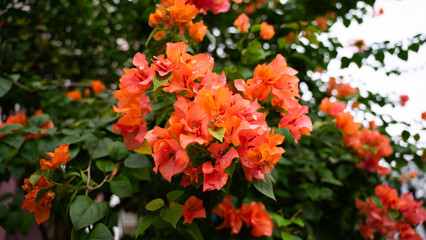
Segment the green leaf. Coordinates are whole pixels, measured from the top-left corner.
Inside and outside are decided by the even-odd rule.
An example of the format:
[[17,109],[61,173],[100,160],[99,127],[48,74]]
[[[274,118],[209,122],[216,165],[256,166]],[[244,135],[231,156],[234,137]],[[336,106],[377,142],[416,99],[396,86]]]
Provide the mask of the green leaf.
[[383,64],[384,62],[384,56],[385,58],[384,52],[378,52],[374,55],[376,60]]
[[91,158],[95,159],[107,156],[108,155],[107,148],[112,142],[112,140],[108,138],[102,138],[102,139],[97,137],[93,134],[89,134],[86,139],[86,147],[88,151]]
[[[87,183],[88,177],[80,168],[80,174],[81,178],[84,183]],[[89,184],[92,186],[97,186],[98,184],[96,182],[95,183],[93,179],[90,179]]]
[[262,27],[260,24],[254,24],[256,25],[252,25],[250,29],[250,32],[253,32],[251,33],[259,31],[263,28]]
[[29,180],[32,185],[35,185],[38,180],[41,176],[41,170],[40,172],[39,170],[35,172],[30,176]]
[[143,216],[141,221],[138,226],[135,236],[136,238],[148,228],[152,223],[155,219],[156,215],[152,214],[147,215]]
[[350,64],[350,59],[346,57],[342,57],[341,62],[341,67],[342,69],[347,68]]
[[155,199],[149,202],[145,207],[147,210],[151,211],[155,211],[163,207],[164,205],[164,201],[162,200],[164,199],[159,198]]
[[295,218],[293,221],[294,223],[302,227],[304,227],[304,223],[302,219],[300,218]]
[[415,43],[411,45],[407,48],[410,50],[416,52],[418,52],[420,45],[421,44]]
[[49,120],[49,115],[47,114],[42,114],[34,116],[29,119],[29,124],[30,126],[39,127],[44,124]]
[[10,124],[6,125],[1,128],[0,129],[0,134],[5,134],[24,128],[22,127],[25,127],[20,124]]
[[202,240],[204,239],[198,224],[194,223],[190,224],[185,224],[177,229],[185,235],[185,239],[198,240]]
[[173,76],[173,72],[171,72],[165,76],[161,76],[157,74],[156,75],[153,79],[153,85],[154,83],[153,91],[155,91],[165,83],[169,81]]
[[420,137],[420,135],[418,133],[413,136],[413,137],[415,141],[419,141]]
[[12,85],[12,81],[7,79],[1,78],[0,79],[0,97],[2,97],[11,89]]
[[249,43],[247,48],[242,50],[241,55],[241,59],[243,64],[253,64],[257,63],[262,60],[265,59],[266,55],[264,50],[260,42],[256,40],[254,40]]
[[409,60],[408,59],[408,51],[404,50],[401,49],[397,56],[401,59],[405,61]]
[[123,142],[115,141],[108,145],[107,150],[108,154],[112,159],[119,160],[123,159],[127,157],[129,153],[124,143]]
[[223,140],[224,135],[226,130],[224,127],[220,127],[215,130],[212,129],[214,128],[209,128],[209,133],[215,138],[222,142]]
[[260,179],[253,179],[253,184],[257,190],[266,196],[274,200],[276,200],[274,195],[272,182],[270,173],[264,175],[266,182],[264,180]]
[[281,231],[281,238],[284,240],[291,240],[292,238],[292,236],[289,232]]
[[236,166],[236,161],[232,161],[231,165],[230,165],[224,170],[227,175],[228,173],[229,177],[233,178],[232,177]]
[[80,195],[75,198],[70,207],[70,216],[72,223],[74,227],[77,231],[84,227],[86,227],[98,221],[106,216],[108,211],[108,206],[106,202],[94,202],[91,198],[86,196]]
[[111,191],[120,198],[131,197],[133,193],[132,186],[128,178],[124,176],[119,176],[110,181]]
[[180,197],[180,196],[185,192],[181,190],[176,190],[172,191],[168,193],[167,193],[166,197],[167,195],[167,199],[169,203],[173,202],[174,201]]
[[316,200],[317,200],[320,194],[320,190],[318,186],[311,184],[306,188],[306,192],[311,199],[315,201]]
[[113,170],[115,165],[112,161],[108,160],[97,160],[96,163],[97,168],[103,172],[107,173],[108,172],[112,171]]
[[102,223],[98,223],[90,232],[89,236],[89,240],[113,240],[114,238],[107,226],[106,226]]
[[3,139],[7,144],[17,149],[19,149],[22,145],[24,142],[24,137],[20,135],[16,135],[14,134],[12,135],[6,135]]
[[2,162],[7,156],[11,149],[11,147],[3,143],[0,143],[0,162]]
[[396,210],[387,210],[390,218],[392,219],[390,220],[395,220],[398,216],[399,218],[400,212]]
[[128,167],[129,168],[141,168],[152,167],[152,165],[148,158],[145,155],[136,153],[131,153],[124,161],[124,166]]
[[161,211],[160,215],[164,220],[168,222],[175,228],[176,228],[176,225],[182,215],[183,210],[183,206],[181,204],[177,204],[170,208],[163,208]]
[[407,142],[408,138],[409,140],[410,134],[408,131],[404,130],[401,135],[403,141],[406,142]]
[[343,186],[343,183],[339,180],[333,177],[328,175],[325,175],[321,177],[321,182],[324,183],[328,183],[339,186]]

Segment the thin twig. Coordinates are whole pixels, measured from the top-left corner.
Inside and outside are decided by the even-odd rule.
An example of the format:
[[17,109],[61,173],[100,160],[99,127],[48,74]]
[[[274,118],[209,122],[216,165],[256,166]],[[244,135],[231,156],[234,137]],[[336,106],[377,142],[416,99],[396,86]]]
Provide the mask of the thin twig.
[[106,175],[106,176],[99,185],[98,185],[94,187],[89,187],[88,189],[92,190],[97,189],[101,187],[102,187],[102,186],[107,180],[110,176],[110,174]]
[[88,195],[88,193],[90,186],[91,175],[90,172],[92,160],[91,158],[89,161],[89,164],[87,170],[87,182],[86,184],[87,188],[85,194],[87,197]]
[[29,92],[33,92],[35,91],[22,84],[18,82],[13,82],[13,84],[22,89]]
[[75,82],[61,84],[55,85],[50,86],[44,89],[31,89],[26,86],[25,85],[18,82],[13,82],[13,84],[22,89],[26,91],[31,93],[35,92],[44,91],[50,90],[58,88],[77,87],[91,87],[91,84],[87,83]]

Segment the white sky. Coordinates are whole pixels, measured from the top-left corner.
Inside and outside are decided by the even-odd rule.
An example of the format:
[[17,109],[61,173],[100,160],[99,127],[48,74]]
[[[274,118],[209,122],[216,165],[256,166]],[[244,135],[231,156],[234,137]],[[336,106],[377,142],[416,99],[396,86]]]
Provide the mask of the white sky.
[[[393,69],[397,66],[401,71],[410,70],[398,76],[395,75],[387,76],[383,70],[375,71],[369,67],[362,67],[360,70],[355,64],[351,64],[349,68],[345,69],[340,69],[340,61],[332,61],[329,66],[328,70],[329,76],[344,76],[346,80],[355,86],[385,95],[398,102],[400,95],[408,95],[410,99],[404,108],[398,105],[396,108],[379,108],[375,109],[376,112],[390,114],[395,119],[412,123],[412,127],[407,129],[413,134],[420,132],[421,128],[426,126],[426,121],[421,121],[421,113],[426,111],[426,47],[422,46],[418,53],[410,52],[408,61],[406,62],[396,57],[389,57],[387,54],[385,59],[386,69]],[[372,18],[372,9],[370,14],[364,18],[364,22],[360,25],[354,20],[347,29],[340,21],[334,24],[330,31],[330,35],[338,37],[341,42],[349,45],[349,41],[355,39],[364,39],[366,46],[376,42],[381,42],[388,40],[392,43],[403,41],[407,42],[407,39],[420,33],[426,34],[426,0],[377,0],[374,8],[377,12],[382,7],[385,14]],[[395,137],[400,135],[401,131],[406,128],[403,126],[396,126],[389,130]],[[341,56],[350,56],[354,50],[350,46],[338,53]],[[422,130],[421,134],[420,145],[426,146],[426,132]]]

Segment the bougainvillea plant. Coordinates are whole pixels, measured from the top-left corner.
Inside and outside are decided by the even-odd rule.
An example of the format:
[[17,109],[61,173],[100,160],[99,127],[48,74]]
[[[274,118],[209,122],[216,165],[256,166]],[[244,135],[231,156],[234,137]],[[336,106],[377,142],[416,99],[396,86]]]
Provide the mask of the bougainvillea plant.
[[[67,2],[56,3],[31,0],[0,4],[5,10],[0,13],[0,96],[1,103],[0,148],[0,231],[0,236],[14,237],[30,233],[45,239],[305,239],[422,239],[414,228],[423,224],[426,218],[422,196],[413,190],[397,193],[401,187],[423,179],[426,168],[426,160],[419,133],[402,132],[400,136],[390,136],[388,127],[401,123],[384,114],[374,112],[375,107],[397,107],[405,105],[410,96],[381,96],[355,84],[349,79],[329,75],[326,68],[331,60],[339,60],[343,70],[353,63],[358,66],[382,66],[390,54],[407,61],[409,51],[418,51],[426,40],[424,35],[411,36],[409,44],[378,43],[366,45],[363,39],[344,44],[327,34],[336,20],[348,27],[352,21],[363,22],[361,15],[379,17],[384,11],[374,11],[374,1],[332,0],[325,4],[320,1],[224,0],[200,1],[194,0]],[[352,56],[339,57],[337,53],[346,45],[354,51]],[[411,164],[417,168],[409,173],[404,167]]]

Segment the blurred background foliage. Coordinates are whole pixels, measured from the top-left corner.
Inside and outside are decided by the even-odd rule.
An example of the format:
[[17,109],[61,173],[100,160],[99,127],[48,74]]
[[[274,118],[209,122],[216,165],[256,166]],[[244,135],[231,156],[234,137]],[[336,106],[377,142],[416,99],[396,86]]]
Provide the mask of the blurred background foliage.
[[[95,198],[100,193],[107,202],[113,193],[120,197],[120,203],[112,208],[103,222],[110,230],[118,225],[120,209],[140,215],[146,215],[145,204],[155,198],[164,198],[169,191],[179,188],[179,182],[167,183],[152,171],[152,157],[133,153],[124,148],[121,135],[112,132],[112,125],[117,119],[112,109],[113,95],[124,67],[131,67],[131,57],[137,52],[142,52],[150,58],[163,50],[164,43],[172,39],[168,37],[157,42],[149,37],[153,29],[147,23],[149,15],[155,11],[155,1],[141,0],[124,1],[116,0],[74,1],[17,0],[0,2],[0,93],[1,119],[18,112],[24,112],[30,118],[38,108],[46,114],[32,117],[26,127],[14,132],[3,129],[9,135],[0,139],[0,181],[7,182],[13,177],[18,187],[16,194],[5,194],[0,197],[0,225],[9,235],[19,231],[25,234],[35,223],[32,215],[25,214],[20,205],[24,194],[20,187],[24,179],[39,169],[38,158],[63,143],[71,143],[72,167],[56,178],[68,181],[72,176],[82,180],[74,188],[58,187],[52,209],[51,222],[39,226],[44,239],[84,238],[86,233],[71,231],[68,213],[69,204],[82,189],[89,161],[94,160],[92,178],[98,184],[107,176],[118,175],[89,196]],[[416,144],[419,137],[406,132],[391,143],[395,153],[385,159],[392,167],[393,173],[385,178],[356,167],[357,155],[343,144],[341,131],[337,129],[330,118],[319,112],[319,104],[326,95],[325,89],[327,84],[314,76],[314,71],[326,71],[328,64],[343,46],[337,39],[327,37],[328,28],[338,19],[348,26],[355,21],[360,23],[364,14],[371,10],[375,1],[341,0],[290,0],[286,1],[269,1],[261,5],[250,17],[252,26],[265,21],[275,26],[275,37],[267,41],[260,39],[256,31],[240,34],[232,24],[238,15],[244,11],[245,4],[233,4],[227,13],[198,15],[209,28],[202,43],[190,45],[193,53],[209,53],[215,58],[215,72],[225,71],[228,81],[250,78],[256,65],[270,62],[279,53],[286,57],[289,66],[297,70],[302,95],[308,95],[300,103],[308,105],[314,128],[311,136],[305,136],[296,144],[288,130],[275,130],[287,137],[283,145],[286,152],[271,174],[275,201],[259,193],[250,183],[235,180],[241,172],[235,171],[227,193],[238,197],[238,204],[252,200],[263,202],[275,221],[276,228],[273,238],[289,237],[282,232],[292,233],[288,239],[362,239],[356,226],[359,221],[354,202],[355,198],[365,198],[374,194],[374,186],[386,181],[398,189],[401,184],[402,168],[411,160],[424,172],[426,167],[421,150]],[[175,230],[164,221],[158,221],[141,238],[164,238],[200,237],[193,232],[200,232],[208,239],[230,238],[229,231],[214,231],[217,222],[209,216],[212,207],[222,201],[223,192],[212,192],[202,195],[194,188],[181,189],[186,193],[181,197],[196,194],[204,200],[208,216],[196,231],[182,225]],[[410,46],[394,45],[388,42],[378,43],[341,60],[343,69],[354,63],[361,67],[370,56],[374,56],[376,69],[383,65],[386,51],[407,61],[409,51],[417,51],[426,39],[423,35],[413,36]],[[347,103],[360,102],[362,111],[377,115],[371,109],[372,105],[394,105],[383,96],[367,91],[367,95],[358,95],[349,99],[340,99]],[[92,91],[79,102],[67,98],[67,90],[84,91],[93,79],[100,79],[108,88],[98,95]],[[41,138],[24,140],[23,135],[40,131],[42,124],[51,119],[55,126]],[[377,116],[382,123],[378,130],[387,136],[386,127],[398,123],[388,116]],[[162,99],[153,105],[153,112],[163,110],[172,103]],[[317,17],[326,17],[326,28],[322,29],[316,22]],[[170,113],[165,112],[153,126],[165,121]],[[278,123],[272,115],[269,124],[277,128]],[[244,233],[232,239],[246,239],[250,237]],[[283,224],[284,219],[295,222]],[[327,36],[319,40],[321,34]]]

